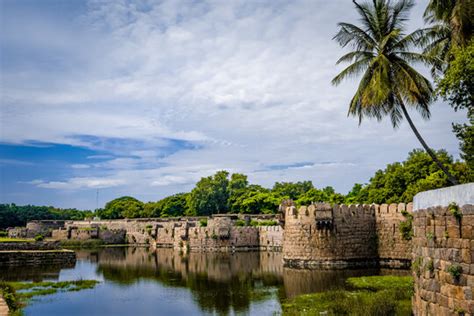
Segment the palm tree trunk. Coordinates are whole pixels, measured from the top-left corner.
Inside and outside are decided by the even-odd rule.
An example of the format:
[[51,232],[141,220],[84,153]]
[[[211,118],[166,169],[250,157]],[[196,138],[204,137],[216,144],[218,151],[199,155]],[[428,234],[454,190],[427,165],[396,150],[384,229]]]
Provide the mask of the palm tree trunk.
[[402,102],[401,107],[406,118],[409,124],[417,138],[426,151],[430,156],[432,159],[438,166],[446,175],[448,177],[448,181],[453,185],[459,184],[458,183],[458,182],[436,156],[435,154],[429,147],[421,136],[417,129],[413,123],[404,104]]

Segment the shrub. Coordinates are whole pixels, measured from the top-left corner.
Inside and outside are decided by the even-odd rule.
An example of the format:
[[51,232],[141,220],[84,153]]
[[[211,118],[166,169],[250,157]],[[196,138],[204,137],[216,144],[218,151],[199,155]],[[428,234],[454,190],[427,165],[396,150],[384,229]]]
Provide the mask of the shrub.
[[460,210],[458,205],[454,202],[453,202],[449,204],[448,209],[450,212],[458,221],[461,220],[462,216],[462,212]]
[[34,238],[34,240],[38,242],[38,241],[42,241],[46,238],[41,234],[37,234]]
[[413,233],[412,220],[408,220],[400,222],[399,226],[399,230],[401,234],[403,239],[407,240],[411,240],[414,234]]
[[235,222],[235,226],[242,227],[242,226],[246,226],[246,222],[243,220],[240,219]]
[[434,236],[433,233],[429,232],[426,234],[426,238],[430,241],[434,240]]
[[422,257],[419,257],[413,261],[412,265],[412,269],[416,274],[419,277],[421,274],[421,267],[423,263],[423,261]]
[[250,226],[255,227],[259,226],[259,222],[255,220],[251,220],[250,225]]
[[203,219],[200,219],[199,221],[200,227],[207,227],[208,222],[207,218]]
[[278,225],[278,222],[274,220],[263,220],[258,223],[258,226],[274,226]]
[[3,297],[10,311],[14,311],[18,310],[21,306],[16,291],[13,286],[9,284],[4,282],[0,282],[0,293]]
[[0,237],[8,237],[8,232],[6,231],[0,231]]
[[430,260],[429,261],[425,268],[432,273],[434,270],[434,263],[432,259]]
[[460,265],[454,264],[448,267],[448,271],[455,280],[459,280],[460,277],[462,273],[462,267]]

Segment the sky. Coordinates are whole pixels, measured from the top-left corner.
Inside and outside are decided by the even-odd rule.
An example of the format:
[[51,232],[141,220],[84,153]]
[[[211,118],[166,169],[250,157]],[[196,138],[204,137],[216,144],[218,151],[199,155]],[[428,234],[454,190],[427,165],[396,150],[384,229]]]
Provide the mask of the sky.
[[[316,187],[332,186],[341,193],[347,193],[354,183],[367,183],[374,172],[390,163],[404,160],[412,149],[421,147],[406,122],[394,131],[388,119],[378,121],[364,120],[360,126],[357,118],[347,116],[348,105],[357,85],[357,77],[335,87],[329,81],[346,66],[334,64],[345,51],[332,40],[339,21],[357,23],[358,18],[350,0],[259,0],[251,1],[139,0],[135,1],[117,0],[68,1],[58,0],[0,0],[0,202],[94,209],[119,196],[130,195],[144,201],[154,201],[174,193],[190,191],[199,179],[223,169],[248,175],[250,182],[270,188],[274,182],[311,180]],[[432,118],[424,121],[417,112],[411,111],[413,120],[431,147],[446,149],[454,158],[459,159],[458,142],[451,130],[451,122],[464,122],[466,115],[462,112],[455,113],[448,104],[437,100],[432,106]],[[421,26],[426,1],[417,1],[407,27],[410,32]],[[428,69],[418,68],[423,74],[430,75]]]

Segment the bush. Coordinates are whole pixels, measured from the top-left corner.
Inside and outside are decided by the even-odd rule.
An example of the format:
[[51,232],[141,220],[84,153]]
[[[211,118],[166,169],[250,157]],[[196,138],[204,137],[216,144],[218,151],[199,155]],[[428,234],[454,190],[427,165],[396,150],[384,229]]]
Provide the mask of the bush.
[[18,310],[21,306],[20,302],[19,301],[18,296],[14,287],[9,284],[4,282],[0,282],[0,293],[3,297],[10,311],[14,311]]
[[240,220],[240,219],[236,221],[234,225],[238,227],[246,226],[246,222],[244,220]]
[[450,212],[458,221],[461,220],[462,216],[462,212],[460,210],[458,205],[454,202],[453,202],[449,204],[448,209]]
[[0,237],[8,237],[8,232],[6,231],[0,231]]
[[452,276],[455,280],[459,280],[460,277],[462,273],[462,267],[460,265],[454,264],[448,267],[448,271]]
[[199,221],[200,227],[207,227],[208,222],[207,218],[203,219],[200,219]]
[[35,241],[40,242],[38,241],[42,241],[46,238],[41,234],[37,234],[34,238]]
[[407,212],[406,211],[402,211],[402,215],[407,219],[405,221],[401,221],[399,225],[399,230],[401,234],[403,239],[407,240],[411,240],[414,234],[413,231],[413,216]]

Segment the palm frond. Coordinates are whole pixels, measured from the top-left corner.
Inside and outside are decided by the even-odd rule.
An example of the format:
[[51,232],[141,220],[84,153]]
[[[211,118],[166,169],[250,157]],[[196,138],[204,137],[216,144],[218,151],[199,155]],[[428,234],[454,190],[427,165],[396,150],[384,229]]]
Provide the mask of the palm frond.
[[352,64],[346,68],[342,71],[335,77],[331,81],[333,85],[339,85],[341,81],[347,77],[357,75],[363,71],[368,67],[371,60],[370,56],[369,58],[365,58],[358,61]]
[[362,29],[352,24],[346,23],[339,23],[338,25],[340,28],[339,32],[333,37],[342,47],[346,46],[350,43],[352,43],[355,49],[371,50],[375,48],[377,44],[373,38]]
[[368,51],[352,51],[354,52],[350,52],[342,56],[336,63],[337,64],[339,64],[343,62],[352,62],[352,60],[358,61],[364,58],[373,58],[374,56],[374,54],[372,52]]

